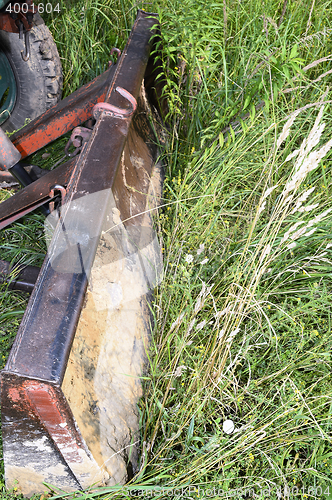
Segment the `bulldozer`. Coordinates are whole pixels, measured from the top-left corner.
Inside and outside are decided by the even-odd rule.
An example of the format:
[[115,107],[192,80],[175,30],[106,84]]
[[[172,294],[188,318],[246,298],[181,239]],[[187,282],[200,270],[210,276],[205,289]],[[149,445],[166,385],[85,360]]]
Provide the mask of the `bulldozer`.
[[[6,486],[29,496],[51,490],[70,492],[98,486],[122,485],[133,478],[140,468],[140,430],[137,404],[142,394],[142,378],[147,368],[149,345],[153,324],[152,304],[154,291],[162,278],[162,256],[154,221],[162,196],[163,166],[159,159],[162,146],[163,129],[160,68],[158,52],[158,20],[155,14],[139,11],[126,45],[116,62],[89,83],[61,101],[61,67],[52,37],[30,1],[26,0],[27,12],[8,12],[6,1],[0,0],[0,170],[17,178],[23,188],[0,204],[0,230],[36,209],[44,208],[47,252],[41,269],[0,261],[0,277],[9,287],[31,293],[30,298],[5,367],[1,372],[1,416]],[[35,180],[26,175],[22,160],[70,131],[71,135],[66,147],[67,161]],[[37,95],[27,95],[28,80],[21,81],[19,66],[27,73],[39,71]],[[31,120],[23,127],[27,116]]]

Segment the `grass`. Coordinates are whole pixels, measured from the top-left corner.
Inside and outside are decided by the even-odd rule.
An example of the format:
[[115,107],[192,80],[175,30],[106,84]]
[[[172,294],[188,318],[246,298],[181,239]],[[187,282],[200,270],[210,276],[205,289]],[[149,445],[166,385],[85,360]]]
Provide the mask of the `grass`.
[[[244,0],[208,2],[193,0],[140,4],[91,0],[66,4],[60,16],[51,15],[46,19],[57,41],[63,59],[66,95],[107,67],[108,48],[115,44],[123,47],[138,6],[160,14],[163,48],[163,68],[167,77],[164,91],[169,105],[164,208],[157,217],[164,254],[165,278],[157,291],[154,306],[155,326],[150,355],[150,373],[139,409],[141,425],[141,467],[134,479],[125,488],[107,488],[75,496],[79,498],[130,498],[135,493],[153,498],[220,498],[231,495],[237,498],[285,498],[332,498],[331,265],[331,161],[329,123],[331,118],[330,69],[332,47],[331,2],[318,0],[309,6],[301,2]],[[15,224],[3,234],[1,258],[14,259],[23,255],[36,263],[41,255],[40,239],[34,236],[43,223],[36,215],[27,225]],[[19,294],[2,292],[1,301],[3,337],[3,357],[8,353],[25,301]],[[222,430],[225,420],[233,420],[236,430],[229,435]],[[3,499],[13,497],[3,489]]]

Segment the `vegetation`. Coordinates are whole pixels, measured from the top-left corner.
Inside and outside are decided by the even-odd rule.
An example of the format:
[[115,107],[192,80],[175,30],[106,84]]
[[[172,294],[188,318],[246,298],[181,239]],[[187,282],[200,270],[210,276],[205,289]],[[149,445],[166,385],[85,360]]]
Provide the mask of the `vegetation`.
[[[331,25],[332,3],[320,0],[308,5],[299,1],[199,0],[141,3],[102,0],[68,1],[60,13],[45,17],[58,45],[65,73],[65,95],[106,69],[111,46],[123,48],[138,7],[157,12],[161,23],[163,67],[166,77],[164,92],[169,104],[166,152],[162,155],[166,166],[165,199],[157,221],[164,254],[165,277],[157,292],[154,306],[155,326],[150,355],[150,371],[141,405],[141,470],[127,486],[77,494],[75,498],[130,498],[135,494],[156,498],[222,498],[227,496],[266,498],[332,498],[332,461],[331,296],[332,206],[329,195],[332,186],[329,123],[331,116]],[[42,218],[36,214],[2,232],[1,258],[37,262],[41,257]],[[7,355],[25,303],[21,295],[3,291],[0,298],[3,360]],[[228,435],[223,424],[229,419],[236,429]],[[3,499],[15,494],[3,491]],[[67,496],[50,493],[54,499]]]

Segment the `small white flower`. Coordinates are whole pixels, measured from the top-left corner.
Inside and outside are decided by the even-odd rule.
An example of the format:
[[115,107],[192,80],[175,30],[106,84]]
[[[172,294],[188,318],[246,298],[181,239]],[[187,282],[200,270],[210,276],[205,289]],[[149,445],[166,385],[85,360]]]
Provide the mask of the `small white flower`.
[[228,434],[232,434],[234,432],[235,428],[234,422],[232,420],[228,419],[223,422],[223,429],[224,433]]
[[200,264],[202,265],[206,264],[209,260],[210,259],[206,258],[202,261],[201,262]]
[[197,251],[197,255],[199,255],[203,252],[205,247],[204,244],[200,244],[199,249]]
[[193,262],[194,258],[193,259],[193,255],[189,254],[187,254],[185,258],[185,262],[189,264]]
[[296,247],[297,243],[296,245],[296,242],[294,242],[292,243],[288,245],[287,244],[287,249],[291,249],[295,247]]

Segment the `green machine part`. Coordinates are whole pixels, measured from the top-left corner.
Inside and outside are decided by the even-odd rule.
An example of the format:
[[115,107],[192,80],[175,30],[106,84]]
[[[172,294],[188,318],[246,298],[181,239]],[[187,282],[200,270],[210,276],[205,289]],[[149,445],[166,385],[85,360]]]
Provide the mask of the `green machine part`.
[[[16,99],[16,89],[15,78],[12,69],[6,56],[2,53],[0,48],[0,125],[7,119],[14,107]],[[0,10],[8,3],[8,0],[0,0]]]
[[[14,107],[16,99],[16,86],[15,77],[12,69],[7,58],[4,53],[3,54],[0,49],[0,125],[7,119]],[[1,6],[4,0],[0,0],[0,4]]]

